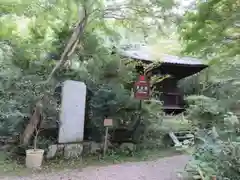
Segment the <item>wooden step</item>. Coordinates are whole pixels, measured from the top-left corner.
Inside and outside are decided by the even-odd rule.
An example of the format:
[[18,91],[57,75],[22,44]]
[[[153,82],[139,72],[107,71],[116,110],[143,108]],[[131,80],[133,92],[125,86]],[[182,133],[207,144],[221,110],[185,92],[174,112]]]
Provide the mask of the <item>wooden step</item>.
[[181,146],[182,144],[178,139],[173,132],[169,132],[169,135],[170,137],[173,141],[176,147],[177,146]]
[[179,141],[192,139],[192,138],[185,136],[177,136],[177,137]]
[[195,137],[193,136],[195,135],[191,134],[187,131],[187,132],[184,136],[182,132],[181,133],[182,135],[181,136],[177,136],[176,133],[172,132],[169,132],[168,134],[169,136],[172,140],[176,147],[177,146],[182,146],[180,145],[184,144],[185,139],[186,140],[190,140],[190,141]]

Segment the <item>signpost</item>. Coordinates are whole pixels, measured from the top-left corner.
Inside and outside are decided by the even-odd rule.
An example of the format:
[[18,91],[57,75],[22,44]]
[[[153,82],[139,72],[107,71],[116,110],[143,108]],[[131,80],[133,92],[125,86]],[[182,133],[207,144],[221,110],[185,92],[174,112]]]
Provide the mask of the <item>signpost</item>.
[[[150,87],[149,82],[145,76],[144,75],[140,75],[138,81],[135,82],[134,87],[134,97],[139,100],[140,100],[139,109],[140,111],[141,109],[141,104],[142,100],[146,100],[149,99],[150,95]],[[104,149],[103,153],[104,157],[106,155],[108,138],[108,129],[113,126],[113,120],[111,119],[106,119],[108,118],[104,119],[105,134],[104,143]],[[139,120],[140,118],[140,113],[139,115]]]
[[140,75],[138,81],[135,82],[134,89],[134,96],[136,99],[143,100],[149,99],[150,95],[150,86],[148,81],[144,75]]
[[104,149],[103,153],[104,157],[106,153],[108,146],[107,148],[108,136],[108,128],[113,126],[113,120],[111,119],[104,119],[104,127],[106,127],[105,132],[104,145]]
[[[139,111],[141,110],[142,106],[142,100],[146,100],[150,98],[150,86],[149,82],[145,76],[144,75],[140,75],[138,81],[135,82],[134,87],[134,96],[135,98],[140,100],[139,105]],[[141,114],[141,113],[139,113],[139,120],[140,122]]]

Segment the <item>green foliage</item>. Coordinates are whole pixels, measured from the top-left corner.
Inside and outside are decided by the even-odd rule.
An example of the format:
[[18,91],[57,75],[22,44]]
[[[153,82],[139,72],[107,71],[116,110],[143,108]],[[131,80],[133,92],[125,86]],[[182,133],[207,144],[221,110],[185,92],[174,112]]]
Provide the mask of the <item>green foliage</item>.
[[186,100],[189,106],[187,110],[188,115],[188,119],[192,121],[193,126],[200,128],[210,128],[215,125],[221,123],[221,119],[225,113],[226,110],[219,100],[212,98],[204,96],[199,96],[193,95],[187,97]]
[[240,50],[238,45],[239,43],[239,21],[238,23],[239,15],[239,1],[211,0],[206,1],[199,1],[194,10],[190,10],[185,14],[180,30],[181,39],[184,44],[185,48],[183,49],[183,53],[193,55],[201,58],[207,61],[210,67],[197,75],[190,77],[181,81],[180,86],[186,94],[198,94],[203,95],[221,100],[221,103],[230,108],[236,110],[239,104],[238,100],[240,96],[239,85],[239,56]]
[[[189,119],[193,122],[195,126],[200,127],[201,132],[199,135],[204,144],[200,144],[193,154],[193,159],[189,165],[187,171],[188,179],[192,179],[192,175],[199,175],[199,172],[202,172],[206,180],[211,179],[211,175],[216,175],[218,179],[227,179],[232,180],[239,179],[240,170],[239,169],[239,150],[240,146],[239,141],[239,123],[237,117],[234,113],[227,113],[229,110],[238,113],[239,111],[239,70],[239,56],[240,52],[239,43],[239,1],[231,0],[209,0],[205,1],[198,1],[195,9],[186,13],[183,19],[182,25],[180,27],[180,37],[184,45],[184,53],[196,56],[205,59],[211,66],[203,72],[187,79],[181,81],[180,86],[188,95],[193,95],[187,98],[190,105],[188,109]],[[202,127],[209,129],[204,131]]]
[[[107,50],[103,48],[98,50],[104,52],[99,56],[94,56],[86,61],[80,62],[79,68],[71,70],[72,71],[66,73],[65,76],[61,76],[61,79],[63,79],[71,77],[71,79],[84,81],[87,85],[88,89],[91,93],[90,100],[88,104],[89,110],[89,114],[90,118],[87,122],[87,126],[91,126],[98,127],[99,131],[103,130],[103,121],[105,117],[113,118],[116,124],[116,127],[122,126],[126,126],[130,128],[135,124],[139,117],[139,100],[134,99],[132,89],[134,83],[137,78],[137,74],[134,67],[135,67],[133,63],[128,63],[126,66],[122,59],[116,55],[112,55],[106,51]],[[150,120],[159,119],[159,115],[161,118],[161,105],[153,102],[145,103],[144,101],[142,105],[141,115],[143,120],[143,124],[147,125]],[[143,134],[139,134],[139,137]]]
[[240,169],[239,170],[240,162],[240,144],[239,123],[238,119],[232,113],[228,113],[225,117],[223,126],[220,127],[218,126],[209,131],[200,131],[199,136],[203,141],[203,143],[197,146],[193,156],[193,160],[189,163],[186,169],[188,178],[190,176],[197,175],[200,169],[203,174],[206,180],[210,180],[212,175],[216,175],[218,179],[228,179],[230,180],[235,179],[239,179]]
[[228,1],[224,0],[210,0],[206,1],[200,1],[197,5],[196,10],[187,12],[185,15],[185,17],[180,29],[181,35],[182,40],[186,42],[185,51],[190,54],[201,55],[205,57],[209,57],[218,60],[223,57],[229,59],[230,57],[234,57],[240,53],[239,42],[239,9],[239,1],[233,0]]
[[[55,85],[67,79],[80,80],[85,82],[92,94],[92,98],[90,102],[91,119],[94,123],[98,127],[105,116],[110,116],[119,121],[131,122],[135,119],[137,113],[138,102],[132,98],[131,88],[136,78],[133,64],[126,65],[117,55],[111,55],[112,46],[117,44],[122,36],[122,29],[130,29],[140,33],[149,28],[148,24],[153,22],[158,26],[162,25],[160,19],[165,20],[168,15],[170,19],[175,18],[167,14],[174,5],[173,1],[158,1],[154,2],[138,1],[115,2],[107,3],[101,0],[93,1],[77,0],[79,1],[50,1],[40,0],[14,1],[10,2],[6,1],[1,2],[0,9],[1,13],[0,20],[0,55],[1,81],[0,85],[1,97],[0,101],[1,111],[0,122],[1,120],[1,133],[8,135],[21,132],[24,119],[28,119],[35,103],[43,94],[47,94],[48,100],[45,105],[45,118],[55,122],[58,110],[56,100],[52,96]],[[43,82],[48,76],[60,56],[73,30],[74,24],[82,18],[84,12],[87,16],[87,24],[81,37],[75,53],[69,59],[71,65],[69,68],[63,67],[58,71],[49,86],[43,86]],[[154,114],[144,105],[143,115],[147,119]],[[151,22],[147,21],[149,17],[153,18]]]
[[[19,68],[13,65],[10,60],[11,59],[12,51],[11,47],[5,44],[1,44],[1,50],[3,55],[1,61],[1,73],[0,77],[1,79],[0,83],[1,91],[1,99],[0,103],[1,109],[1,117],[0,115],[1,123],[1,130],[2,135],[7,135],[14,134],[18,128],[19,123],[23,120],[24,117],[28,116],[29,112],[29,104],[32,104],[31,100],[36,95],[33,93],[37,93],[37,89],[40,87],[35,87],[32,83],[31,79],[37,78],[36,76],[32,77],[31,76],[23,77],[23,71]],[[23,98],[27,96],[29,98]],[[21,92],[21,94],[18,93]]]

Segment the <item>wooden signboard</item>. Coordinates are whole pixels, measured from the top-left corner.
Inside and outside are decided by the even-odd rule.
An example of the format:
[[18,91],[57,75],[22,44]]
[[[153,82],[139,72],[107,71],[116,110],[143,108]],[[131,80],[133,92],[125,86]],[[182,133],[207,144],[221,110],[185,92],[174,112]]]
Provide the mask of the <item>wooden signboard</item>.
[[134,87],[134,96],[136,99],[143,100],[149,99],[150,95],[150,87],[149,83],[147,79],[144,75],[140,75],[138,80],[139,81],[135,82]]
[[109,127],[113,126],[113,120],[111,119],[104,119],[104,127]]

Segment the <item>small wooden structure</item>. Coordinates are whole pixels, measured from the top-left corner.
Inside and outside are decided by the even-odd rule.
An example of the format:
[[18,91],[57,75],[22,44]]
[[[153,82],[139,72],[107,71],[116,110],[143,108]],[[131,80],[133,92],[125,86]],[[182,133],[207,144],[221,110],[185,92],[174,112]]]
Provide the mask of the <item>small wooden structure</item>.
[[[177,86],[179,80],[192,75],[199,72],[208,66],[202,63],[199,59],[187,57],[182,57],[174,56],[163,54],[159,61],[160,61],[159,65],[150,71],[145,73],[149,76],[157,75],[156,76],[170,75],[170,77],[165,79],[162,81],[153,85],[156,90],[160,92],[158,97],[155,98],[163,102],[163,110],[167,113],[179,113],[184,111],[184,107],[185,103],[183,99],[183,95],[180,90]],[[156,60],[149,51],[146,46],[140,47],[142,48],[128,49],[120,50],[119,53],[124,57],[130,58],[143,63],[144,64],[148,64],[152,63]]]

